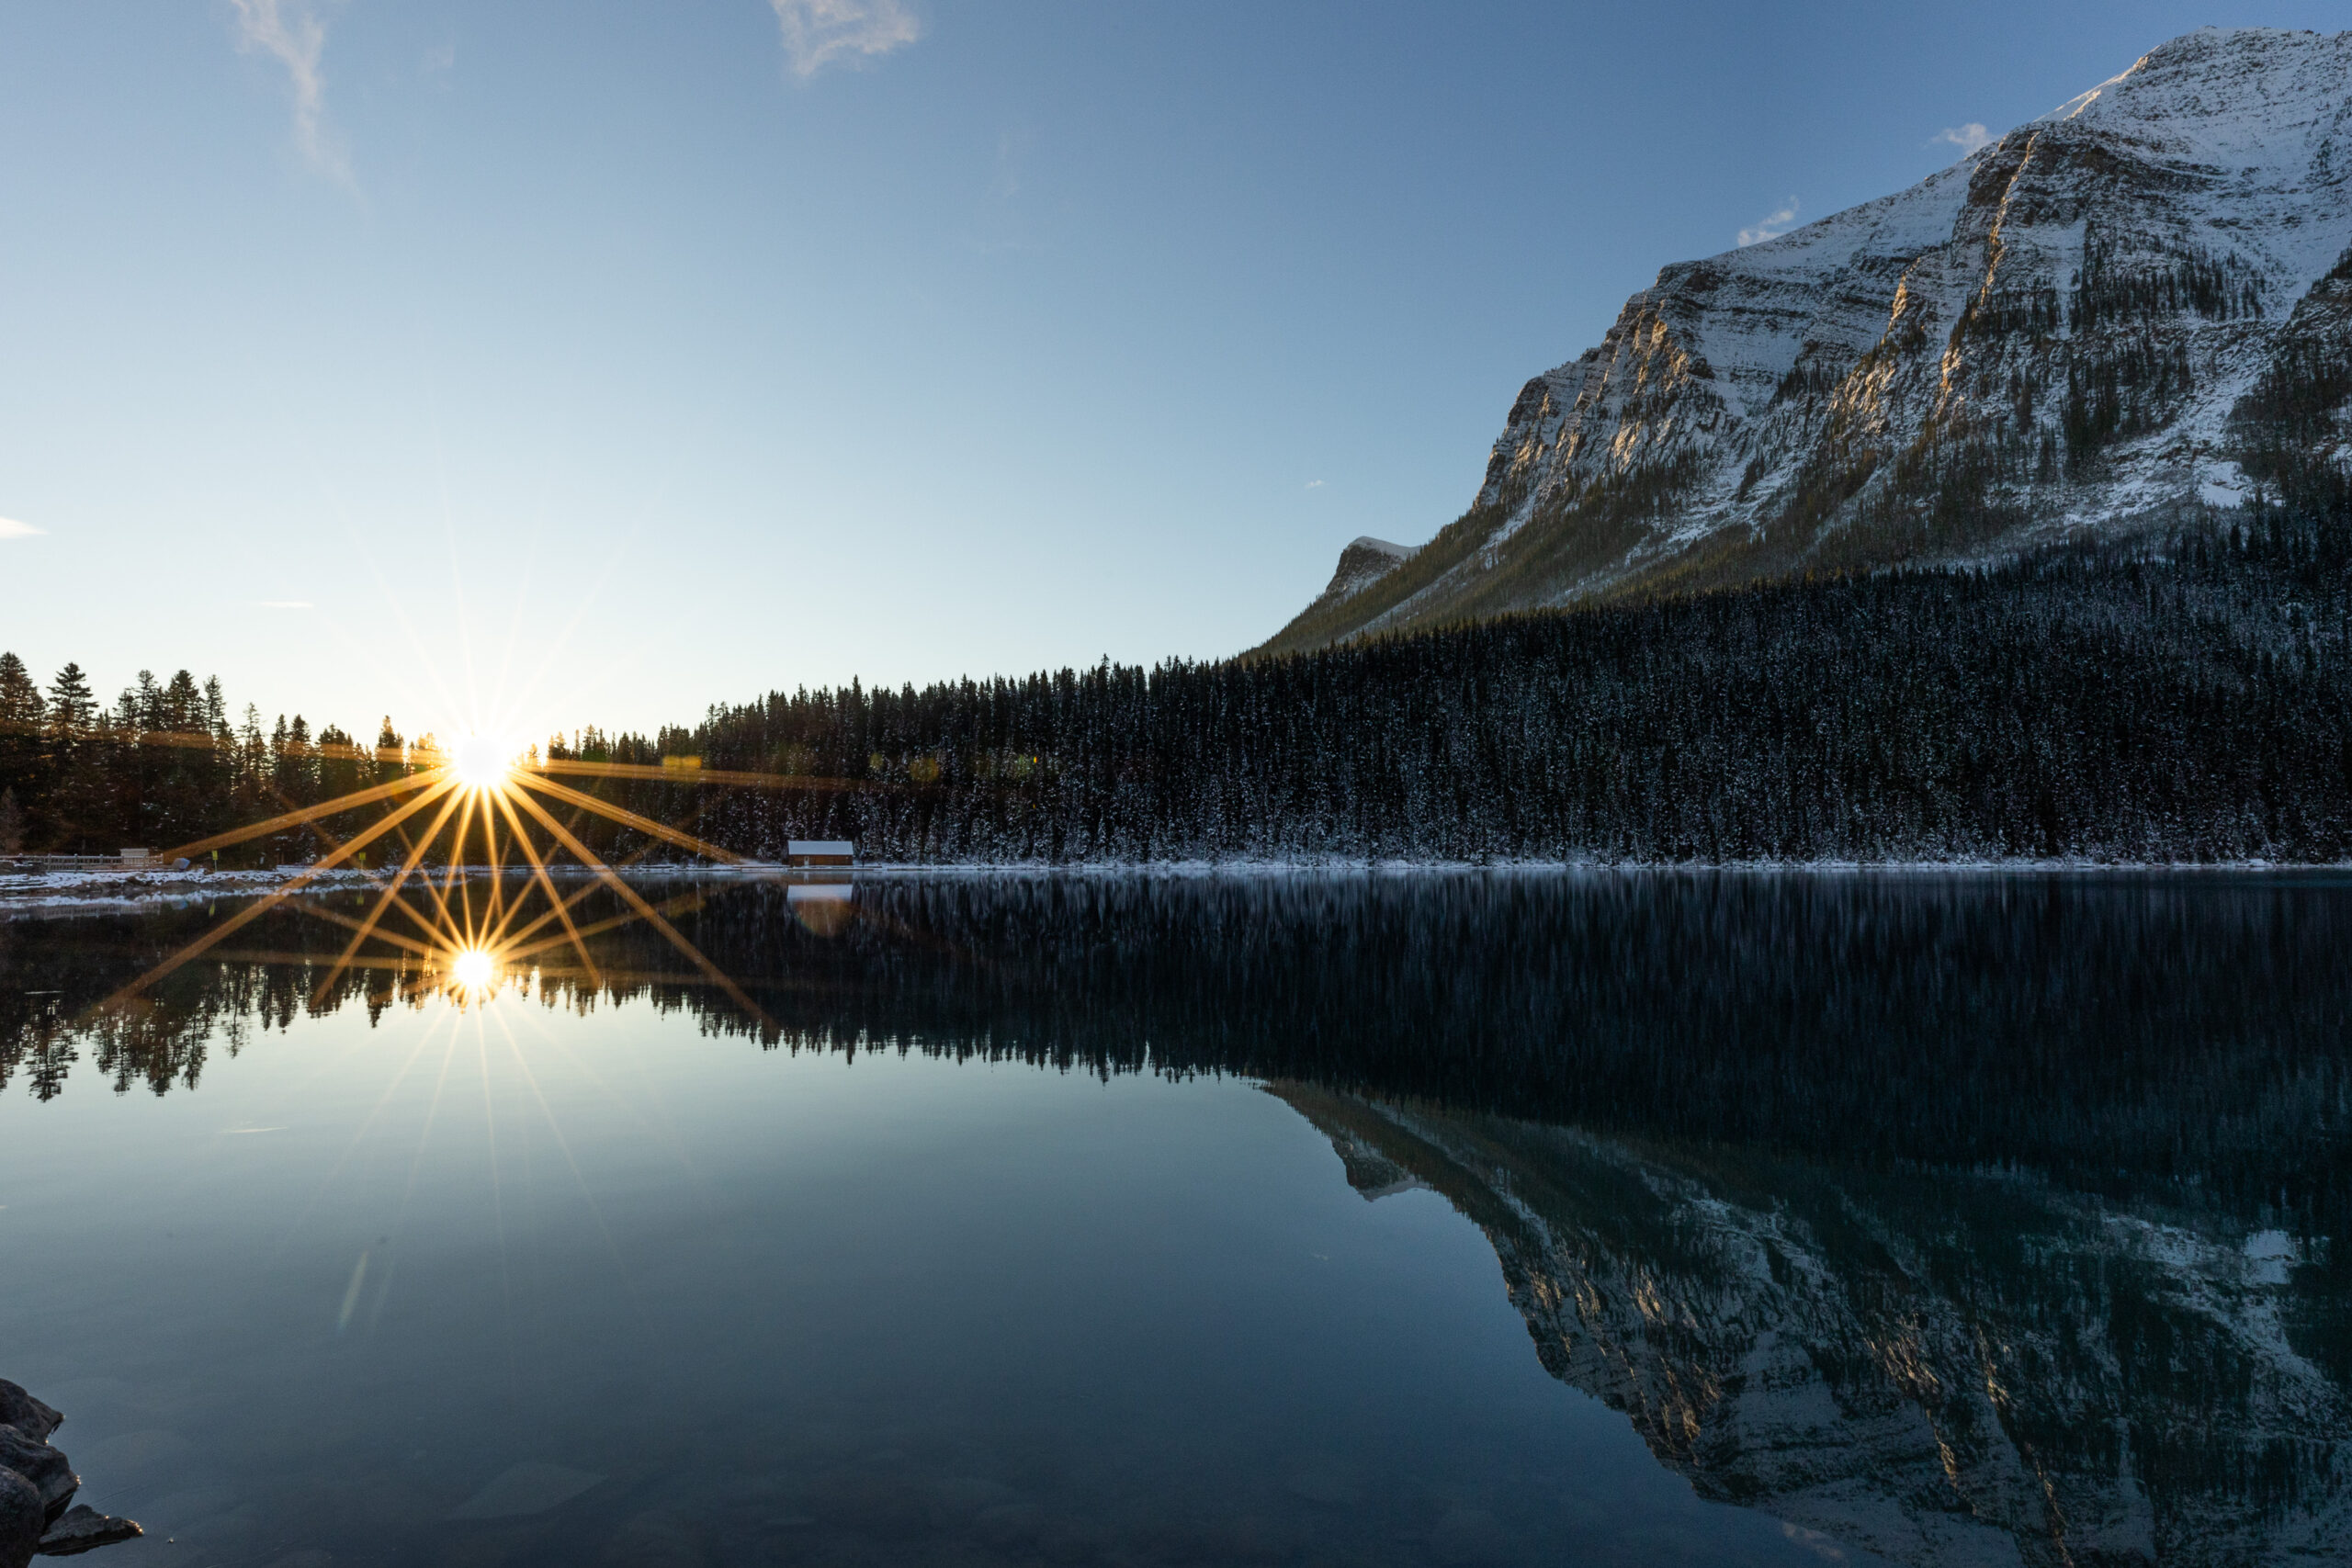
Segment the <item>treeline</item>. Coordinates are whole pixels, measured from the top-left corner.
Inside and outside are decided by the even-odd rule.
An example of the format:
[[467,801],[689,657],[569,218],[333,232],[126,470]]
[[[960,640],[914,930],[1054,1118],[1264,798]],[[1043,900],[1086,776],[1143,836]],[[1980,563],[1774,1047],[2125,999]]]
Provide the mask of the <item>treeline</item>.
[[[2352,969],[2340,961],[2352,924],[2338,892],[2308,878],[2163,875],[1779,876],[1730,872],[1457,873],[1422,875],[1004,875],[870,879],[818,916],[774,883],[682,882],[656,896],[674,924],[747,998],[695,982],[662,935],[600,891],[582,907],[595,977],[560,946],[538,954],[532,988],[548,1007],[582,1010],[632,1001],[695,1015],[704,1030],[802,1050],[899,1049],[1094,1073],[1242,1074],[1677,1142],[1779,1149],[1840,1162],[2030,1170],[2118,1198],[2229,1202],[2251,1222],[2338,1235],[2352,1209]],[[447,975],[397,950],[336,974],[349,930],[291,900],[266,913],[240,946],[268,962],[208,959],[170,972],[136,1008],[100,1004],[213,923],[202,908],[0,926],[0,1082],[51,1096],[88,1060],[122,1089],[197,1088],[209,1054],[346,1006],[377,1016],[440,997]]]
[[[386,719],[374,747],[363,746],[332,723],[313,732],[302,716],[279,716],[267,730],[250,704],[234,722],[217,678],[199,684],[186,669],[163,682],[146,671],[108,706],[96,699],[80,665],[69,662],[44,689],[14,652],[0,652],[0,855],[28,852],[112,854],[125,846],[159,849],[328,800],[439,760],[430,735],[410,747]],[[250,864],[304,855],[332,829],[281,835],[242,848],[222,863]]]
[[[954,862],[1329,857],[1645,861],[2042,858],[2334,861],[2352,852],[2352,556],[2343,528],[2273,517],[2222,536],[2181,537],[2158,553],[2059,551],[2000,569],[1840,577],[1629,605],[1533,615],[1249,662],[1121,667],[904,689],[798,692],[712,713],[668,740],[715,767],[866,780],[868,787],[827,794],[729,792],[704,802],[698,832],[764,856],[793,836],[852,837],[869,856]],[[683,796],[642,784],[642,809],[684,808]]]
[[[2352,528],[2270,513],[2220,535],[2184,535],[2155,547],[2055,550],[2000,568],[1839,576],[1625,605],[1522,615],[1272,659],[1066,671],[1017,679],[782,692],[651,737],[584,730],[548,744],[551,760],[680,764],[655,777],[596,780],[598,795],[741,852],[773,859],[792,837],[852,838],[865,858],[916,862],[1085,862],[1253,858],[1556,859],[1620,862],[2016,859],[2336,861],[2352,850]],[[33,691],[12,660],[0,786],[15,790],[32,845],[168,844],[355,786],[418,760],[386,723],[378,749],[222,720],[213,688],[145,681],[103,716]],[[774,776],[766,789],[695,784],[694,767]],[[594,821],[594,842],[616,854],[651,849],[629,831]]]

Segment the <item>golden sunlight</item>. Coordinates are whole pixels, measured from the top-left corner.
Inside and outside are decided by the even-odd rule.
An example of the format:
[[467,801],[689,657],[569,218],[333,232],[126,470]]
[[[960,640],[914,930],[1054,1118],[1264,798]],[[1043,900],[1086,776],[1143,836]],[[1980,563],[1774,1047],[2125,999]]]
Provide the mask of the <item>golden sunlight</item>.
[[[241,907],[100,1005],[121,1006],[169,974],[282,904],[350,931],[351,935],[313,994],[322,998],[371,943],[396,948],[437,967],[461,1005],[489,999],[515,964],[527,967],[542,953],[569,946],[592,987],[604,983],[584,939],[594,931],[642,919],[753,1018],[771,1021],[752,998],[666,918],[588,845],[574,829],[590,815],[723,865],[753,866],[739,853],[547,776],[558,770],[588,778],[687,778],[699,786],[808,787],[834,782],[782,775],[582,761],[544,762],[518,741],[476,730],[445,751],[428,742],[420,749],[425,758],[382,783],[168,850],[156,860],[186,859],[305,825],[322,839],[325,851],[261,897]],[[320,879],[337,871],[355,872],[377,891],[370,909],[360,919],[300,896],[325,890]],[[583,931],[572,911],[594,886],[610,891],[629,912]],[[381,804],[384,814],[342,839],[324,824],[363,807]],[[558,887],[553,868],[560,851],[594,879],[569,893]],[[365,851],[394,833],[401,850],[370,873]],[[515,856],[530,874],[519,886],[507,881]],[[549,804],[572,810],[570,826],[550,812]],[[547,835],[545,853],[533,830]]]
[[470,733],[451,749],[448,761],[453,773],[467,788],[479,791],[503,788],[515,764],[515,749],[495,737]]
[[481,948],[464,948],[457,951],[449,964],[451,978],[458,987],[469,996],[479,996],[490,988],[497,977],[497,964],[492,953]]

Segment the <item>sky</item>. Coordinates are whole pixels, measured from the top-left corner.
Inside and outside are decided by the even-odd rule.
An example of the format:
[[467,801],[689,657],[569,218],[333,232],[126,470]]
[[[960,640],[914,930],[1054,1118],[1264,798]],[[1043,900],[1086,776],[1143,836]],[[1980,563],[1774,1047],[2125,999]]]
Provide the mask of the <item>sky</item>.
[[1571,3],[1204,0],[10,0],[0,17],[0,637],[45,680],[72,659],[109,695],[146,669],[220,676],[232,702],[371,732],[649,728],[771,691],[1230,655],[1266,637],[1320,590],[1351,537],[1422,542],[1467,506],[1516,389],[1592,344],[1663,264],[1719,252],[1908,185],[2198,25],[2352,25],[2343,5]]

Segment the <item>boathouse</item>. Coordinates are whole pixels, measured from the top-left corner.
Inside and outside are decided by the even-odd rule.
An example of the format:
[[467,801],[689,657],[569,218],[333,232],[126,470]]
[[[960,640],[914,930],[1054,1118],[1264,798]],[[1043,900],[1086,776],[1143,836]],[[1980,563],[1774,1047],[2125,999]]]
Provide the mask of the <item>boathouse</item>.
[[787,863],[794,866],[851,866],[854,864],[854,844],[849,840],[790,840],[787,844]]

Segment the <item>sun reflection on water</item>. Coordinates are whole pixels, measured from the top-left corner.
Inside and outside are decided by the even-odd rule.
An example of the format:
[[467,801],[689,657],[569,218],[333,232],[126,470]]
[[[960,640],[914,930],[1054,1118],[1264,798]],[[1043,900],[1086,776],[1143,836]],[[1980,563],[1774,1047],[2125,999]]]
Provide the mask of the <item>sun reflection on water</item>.
[[500,966],[493,953],[482,948],[469,947],[457,950],[450,956],[447,966],[452,989],[460,1003],[472,1003],[486,1000],[496,990],[500,977]]

